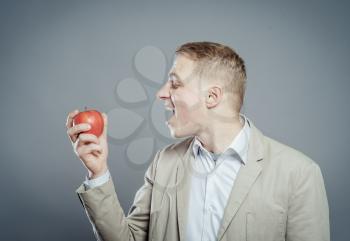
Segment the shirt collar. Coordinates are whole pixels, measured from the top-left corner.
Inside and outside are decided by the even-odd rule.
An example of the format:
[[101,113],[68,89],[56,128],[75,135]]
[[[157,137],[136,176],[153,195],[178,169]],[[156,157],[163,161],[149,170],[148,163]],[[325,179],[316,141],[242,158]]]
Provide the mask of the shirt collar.
[[[240,117],[240,121],[244,123],[243,127],[236,136],[231,143],[225,150],[222,154],[231,156],[237,154],[240,158],[243,163],[246,164],[247,158],[247,154],[248,146],[250,135],[250,121],[244,114],[240,113],[239,112]],[[211,153],[204,148],[201,143],[195,135],[193,147],[193,151],[195,158],[198,155],[200,150],[205,152],[212,156],[219,156],[219,155]]]

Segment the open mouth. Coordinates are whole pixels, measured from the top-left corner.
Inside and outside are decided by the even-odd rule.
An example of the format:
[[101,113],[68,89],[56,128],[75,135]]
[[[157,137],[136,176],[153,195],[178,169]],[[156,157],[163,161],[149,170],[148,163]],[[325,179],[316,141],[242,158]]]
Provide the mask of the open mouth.
[[167,107],[166,110],[165,115],[166,113],[166,118],[167,120],[171,118],[171,117],[175,115],[175,109],[172,109]]

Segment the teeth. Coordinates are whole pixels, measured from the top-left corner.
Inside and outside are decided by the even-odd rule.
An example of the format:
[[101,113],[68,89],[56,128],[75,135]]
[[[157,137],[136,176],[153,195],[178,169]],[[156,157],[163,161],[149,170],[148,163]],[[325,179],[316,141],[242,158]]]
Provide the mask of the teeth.
[[175,109],[168,107],[166,107],[167,112],[168,111],[172,111],[170,112],[175,113]]
[[[175,116],[175,108],[170,108],[172,107],[165,106],[166,111],[167,113],[171,114],[169,113],[171,110],[173,116],[174,114]],[[171,116],[172,115],[170,115],[170,116]],[[168,112],[168,111],[169,111],[169,112]]]

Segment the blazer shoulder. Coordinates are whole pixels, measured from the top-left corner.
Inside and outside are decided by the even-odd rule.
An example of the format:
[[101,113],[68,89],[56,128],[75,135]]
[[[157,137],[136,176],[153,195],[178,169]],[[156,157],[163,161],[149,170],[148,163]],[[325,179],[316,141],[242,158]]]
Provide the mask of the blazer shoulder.
[[295,148],[285,144],[270,137],[264,136],[265,138],[265,142],[267,145],[268,155],[268,159],[272,162],[277,162],[286,168],[294,169],[299,168],[308,167],[313,165],[317,165],[318,167],[318,164],[307,155],[301,151],[296,149]]

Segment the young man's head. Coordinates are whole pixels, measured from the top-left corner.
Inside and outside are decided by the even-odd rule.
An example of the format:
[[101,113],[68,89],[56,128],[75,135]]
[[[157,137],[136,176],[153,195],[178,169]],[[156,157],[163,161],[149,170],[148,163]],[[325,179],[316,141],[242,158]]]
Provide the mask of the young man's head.
[[169,72],[169,80],[157,91],[157,97],[165,101],[165,106],[169,109],[173,110],[173,114],[167,123],[173,137],[178,138],[197,135],[211,128],[222,125],[230,124],[239,120],[239,113],[243,104],[246,82],[246,72],[244,62],[234,50],[227,46],[221,44],[210,42],[191,42],[180,46],[176,50],[173,65]]

